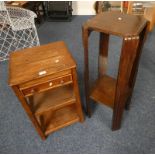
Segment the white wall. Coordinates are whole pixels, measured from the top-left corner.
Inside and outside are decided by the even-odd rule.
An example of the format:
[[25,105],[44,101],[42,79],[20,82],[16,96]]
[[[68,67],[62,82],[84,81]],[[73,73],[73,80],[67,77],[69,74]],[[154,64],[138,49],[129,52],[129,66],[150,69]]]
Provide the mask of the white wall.
[[73,15],[94,15],[95,13],[94,5],[95,1],[73,1],[72,3],[73,11]]

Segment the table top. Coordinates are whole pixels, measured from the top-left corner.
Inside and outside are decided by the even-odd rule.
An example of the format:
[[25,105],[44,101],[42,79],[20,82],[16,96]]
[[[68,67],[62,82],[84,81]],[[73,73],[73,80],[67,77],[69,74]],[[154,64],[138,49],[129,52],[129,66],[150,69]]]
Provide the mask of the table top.
[[105,12],[97,15],[91,19],[84,23],[83,27],[87,29],[93,30],[109,34],[117,35],[123,37],[128,37],[135,36],[139,35],[139,34],[143,29],[147,23],[147,20],[140,16],[131,15],[127,14],[124,14],[119,12],[115,12],[109,11],[110,12]]
[[24,49],[19,51],[12,52],[10,55],[9,66],[9,86],[16,85],[23,83],[49,75],[57,73],[68,69],[75,68],[76,64],[69,51],[67,47],[63,41],[58,41],[60,42],[56,42],[44,45],[31,48]]

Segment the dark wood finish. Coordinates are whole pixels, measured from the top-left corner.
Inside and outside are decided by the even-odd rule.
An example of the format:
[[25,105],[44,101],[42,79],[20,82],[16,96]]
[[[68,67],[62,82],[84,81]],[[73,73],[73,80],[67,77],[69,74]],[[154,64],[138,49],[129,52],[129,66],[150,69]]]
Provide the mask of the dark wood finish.
[[43,140],[45,139],[47,135],[61,128],[72,124],[78,121],[83,122],[84,119],[81,104],[77,79],[76,69],[76,65],[74,60],[68,50],[64,42],[60,41],[61,42],[57,42],[41,46],[30,48],[25,49],[21,51],[14,52],[10,55],[9,70],[9,84],[13,89],[20,101],[23,107],[27,113],[35,127],[37,131]]
[[[129,83],[130,84],[128,84],[131,90],[130,93],[128,100],[128,102],[126,104],[126,108],[128,111],[131,101],[131,99],[134,87],[136,81],[136,77],[137,75],[138,69],[140,58],[142,51],[142,49],[144,45],[144,43],[146,39],[148,27],[145,27],[141,33],[140,34],[138,49],[138,51],[135,59],[134,62],[130,76]],[[148,25],[149,27],[149,24]]]
[[116,80],[113,78],[109,76],[105,75],[96,80],[90,94],[90,97],[94,100],[98,102],[103,104],[103,103],[107,105],[109,107],[113,108],[114,106],[114,100],[116,85]]
[[98,65],[99,64],[98,68],[99,72],[98,70],[99,76],[99,77],[104,75],[106,72],[107,68],[107,64],[108,50],[109,36],[110,35],[106,34],[100,33],[100,37],[99,50],[99,61]]
[[132,68],[136,54],[139,42],[139,39],[134,39],[136,40],[123,40],[123,44],[122,49],[120,60],[119,68],[117,80],[117,83],[115,95],[114,107],[113,112],[114,110],[113,116],[113,120],[112,129],[115,130],[119,129],[121,125],[121,121],[123,112],[125,105],[126,102],[130,91],[128,85],[129,80]]
[[83,43],[84,49],[84,61],[85,65],[84,70],[85,89],[86,103],[86,110],[89,117],[91,116],[91,110],[89,102],[89,64],[88,59],[89,55],[88,50],[88,36],[90,35],[91,31],[83,27],[82,28]]
[[[130,102],[137,74],[139,61],[143,45],[146,37],[147,31],[148,22],[142,17],[138,16],[128,15],[116,12],[106,12],[96,16],[89,20],[83,25],[82,29],[83,35],[84,57],[85,67],[84,71],[85,79],[85,86],[86,102],[87,112],[90,117],[91,115],[91,110],[89,102],[90,98],[98,102],[106,105],[111,108],[112,108],[113,112],[112,130],[116,130],[120,128],[121,124],[122,117],[125,106],[128,107]],[[117,79],[115,79],[107,75],[106,76],[107,62],[108,52],[109,36],[110,34],[118,36],[123,37],[123,42],[121,54],[120,58],[118,74]],[[89,61],[88,41],[89,35],[91,31],[96,31],[100,33],[99,52],[99,63],[98,70],[99,76],[91,90],[89,84]]]
[[146,21],[143,17],[139,16],[135,16],[121,13],[117,12],[105,12],[100,14],[99,14],[94,17],[86,22],[84,25],[84,27],[89,29],[90,30],[101,32],[107,34],[116,35],[122,37],[138,36],[145,26],[146,22]]

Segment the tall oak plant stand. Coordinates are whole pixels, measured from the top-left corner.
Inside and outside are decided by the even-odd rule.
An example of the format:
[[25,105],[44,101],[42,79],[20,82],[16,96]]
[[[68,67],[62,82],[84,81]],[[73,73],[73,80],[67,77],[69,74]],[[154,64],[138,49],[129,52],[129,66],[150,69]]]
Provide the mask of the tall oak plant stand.
[[[106,105],[113,110],[112,130],[117,130],[121,127],[121,123],[123,112],[126,106],[128,110],[135,83],[140,57],[142,50],[143,44],[144,44],[147,32],[147,27],[148,23],[143,17],[124,14],[116,12],[106,12],[96,16],[84,23],[82,28],[83,32],[84,59],[85,65],[84,73],[85,77],[85,85],[86,103],[87,113],[91,117],[90,98],[98,102]],[[123,38],[123,41],[121,53],[117,78],[117,79],[113,78],[106,74],[107,67],[108,47],[109,39],[109,35],[115,35]],[[98,66],[98,78],[90,89],[89,76],[89,50],[88,39],[92,31],[96,31],[100,33],[99,49]]]
[[64,42],[61,41],[37,47],[29,48],[16,52],[12,52],[10,56],[9,71],[9,84],[13,89],[15,93],[29,117],[37,131],[43,140],[51,133],[61,128],[72,124],[79,121],[83,122],[84,119],[82,110],[77,79],[76,64],[74,60],[70,54],[67,47]]

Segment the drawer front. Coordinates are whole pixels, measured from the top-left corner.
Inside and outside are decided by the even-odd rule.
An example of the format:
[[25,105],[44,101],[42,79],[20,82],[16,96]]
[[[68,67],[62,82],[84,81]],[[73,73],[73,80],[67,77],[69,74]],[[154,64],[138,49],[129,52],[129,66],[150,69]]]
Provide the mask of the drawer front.
[[67,84],[72,83],[72,76],[70,75],[68,75],[66,76],[54,79],[52,79],[52,80],[45,83],[40,84],[23,90],[22,91],[25,96],[30,96],[34,94],[35,93],[43,92],[43,91],[57,87],[62,86]]
[[35,86],[43,83],[51,81],[51,79],[55,79],[60,77],[64,77],[70,75],[71,73],[72,75],[71,70],[68,70],[64,71],[54,74],[46,76],[47,75],[43,76],[40,76],[42,77],[32,80],[31,80],[25,83],[23,83],[19,85],[19,89],[22,90]]

